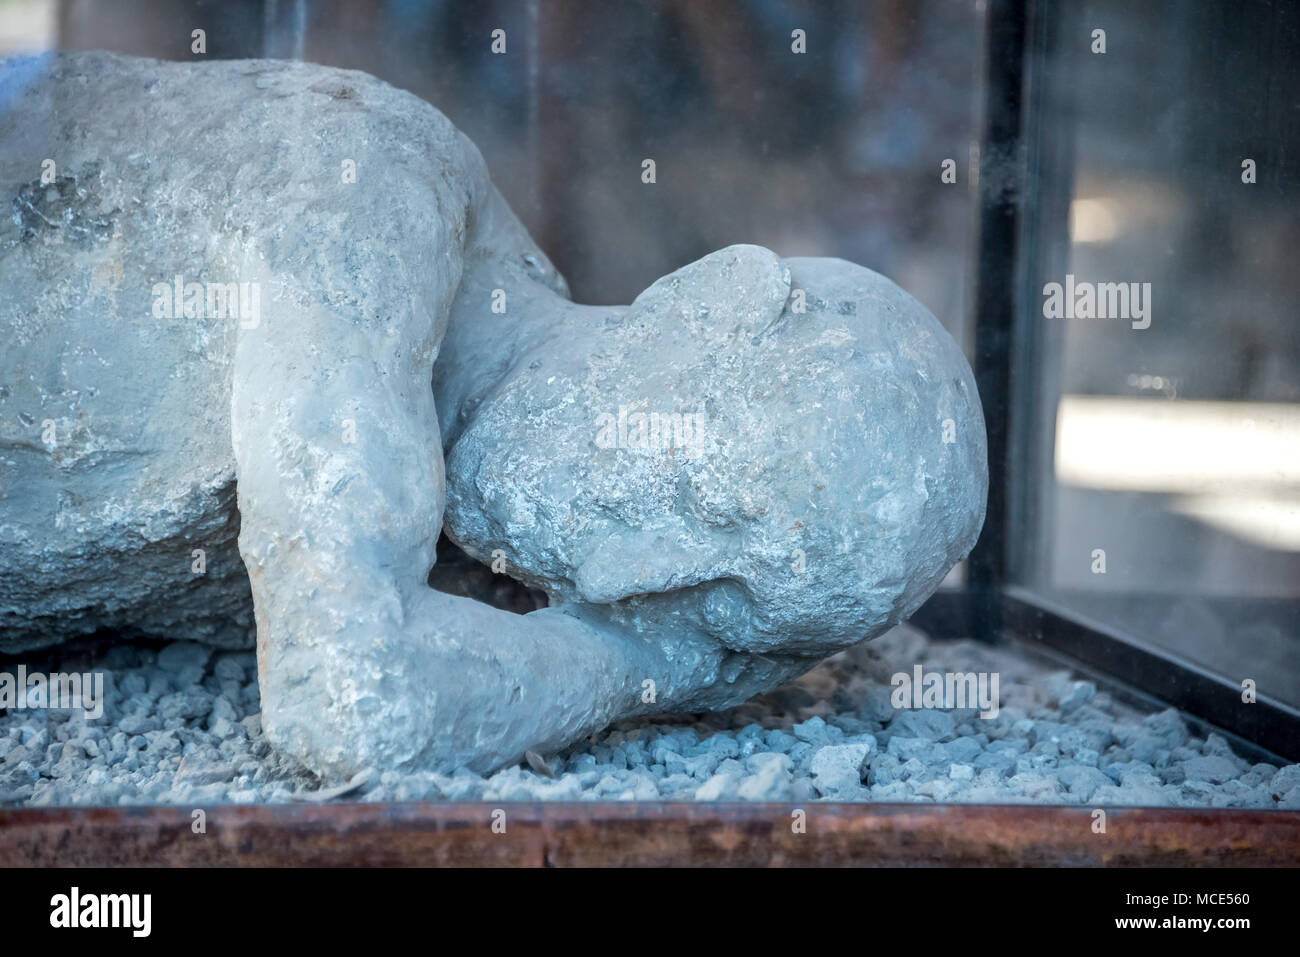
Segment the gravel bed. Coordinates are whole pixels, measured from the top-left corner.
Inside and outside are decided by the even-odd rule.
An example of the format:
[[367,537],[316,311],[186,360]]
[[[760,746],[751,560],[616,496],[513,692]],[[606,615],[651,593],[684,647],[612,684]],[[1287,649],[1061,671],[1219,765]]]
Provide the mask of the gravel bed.
[[[98,654],[86,649],[60,653],[47,671],[104,670],[107,691],[103,717],[91,721],[78,711],[12,709],[0,714],[0,804],[24,806],[258,803],[296,801],[531,800],[617,800],[914,801],[1300,809],[1300,767],[1245,761],[1219,735],[1197,736],[1174,710],[1145,714],[1120,704],[1095,686],[1011,652],[964,641],[940,643],[907,626],[834,657],[790,685],[725,712],[622,723],[561,754],[537,756],[484,778],[465,770],[449,775],[363,772],[347,783],[330,787],[269,747],[261,731],[254,654],[218,652],[187,641],[161,646],[118,644]],[[981,718],[976,710],[895,709],[889,677],[919,664],[927,671],[998,673],[1001,709],[995,718]]]

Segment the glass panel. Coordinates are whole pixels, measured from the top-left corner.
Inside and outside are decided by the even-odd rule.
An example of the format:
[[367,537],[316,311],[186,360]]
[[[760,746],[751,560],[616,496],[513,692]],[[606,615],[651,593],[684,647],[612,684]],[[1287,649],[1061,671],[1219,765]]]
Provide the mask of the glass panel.
[[1287,5],[1255,2],[1223,6],[1094,0],[1063,13],[1042,81],[1047,92],[1038,122],[1046,129],[1040,193],[1069,201],[1034,211],[1041,241],[1027,304],[1039,343],[1035,408],[1040,453],[1027,470],[1043,469],[1029,504],[1032,532],[1018,567],[1022,580],[1086,615],[1237,681],[1254,679],[1261,694],[1300,704],[1300,322],[1300,276],[1291,260],[1300,235],[1296,74],[1300,12]]

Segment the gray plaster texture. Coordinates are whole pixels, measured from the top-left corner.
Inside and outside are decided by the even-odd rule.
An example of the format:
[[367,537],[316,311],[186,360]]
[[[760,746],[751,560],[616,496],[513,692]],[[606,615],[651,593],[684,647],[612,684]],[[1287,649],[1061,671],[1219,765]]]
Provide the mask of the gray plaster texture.
[[[782,259],[759,246],[730,246],[655,283],[628,308],[580,307],[493,187],[477,149],[430,105],[362,73],[278,60],[169,63],[92,52],[4,62],[0,71],[0,184],[12,198],[12,220],[0,237],[0,469],[0,652],[23,652],[96,631],[189,638],[230,649],[256,644],[261,731],[284,759],[334,783],[399,769],[484,772],[563,748],[621,719],[664,711],[726,708],[808,670],[827,654],[880,633],[912,612],[975,543],[987,487],[983,421],[962,353],[925,309],[880,275],[839,260]],[[427,587],[446,505],[449,532],[469,553],[546,592],[553,605],[521,616]]]
[[[974,382],[958,347],[926,309],[880,274],[837,259],[782,259],[760,246],[732,246],[705,257],[655,282],[628,308],[576,306],[541,293],[498,321],[456,315],[434,381],[441,407],[461,410],[443,423],[448,455],[447,528],[456,541],[485,563],[500,548],[513,575],[559,602],[609,606],[611,616],[637,627],[691,631],[735,653],[819,656],[879,634],[916,610],[973,544],[982,522],[986,491],[985,434]],[[480,358],[502,349],[503,329],[510,371],[484,378]]]

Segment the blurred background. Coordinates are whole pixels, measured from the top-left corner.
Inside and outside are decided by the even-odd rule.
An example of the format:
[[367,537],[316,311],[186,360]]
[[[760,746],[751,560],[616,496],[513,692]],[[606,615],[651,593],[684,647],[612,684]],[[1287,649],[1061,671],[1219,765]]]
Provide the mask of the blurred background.
[[[206,30],[208,57],[290,57],[368,71],[435,104],[479,146],[499,187],[583,303],[626,303],[656,278],[727,243],[756,242],[785,255],[836,256],[882,271],[911,292],[972,352],[971,290],[980,176],[1006,178],[1033,226],[1026,289],[1064,280],[1152,283],[1152,326],[1140,331],[1123,321],[1043,319],[1041,300],[1026,294],[1016,307],[1041,325],[1035,352],[1018,367],[1019,425],[1034,434],[1013,564],[1017,583],[1234,679],[1267,676],[1269,694],[1300,704],[1300,271],[1294,263],[1300,243],[1300,14],[1295,3],[1248,0],[1225,4],[1099,0],[1038,4],[1038,111],[1030,120],[1036,161],[1012,178],[1014,158],[979,159],[984,5],[976,0],[644,0],[483,0],[0,0],[0,53],[96,48],[191,61],[191,30]],[[645,158],[656,161],[656,184],[640,181]],[[496,29],[505,30],[506,53],[490,51]],[[794,30],[804,30],[806,53],[792,51]],[[1241,181],[1246,159],[1254,163],[1254,183]]]
[[[207,30],[207,57],[289,57],[366,71],[433,103],[479,146],[501,191],[570,284],[576,300],[598,304],[626,303],[661,275],[735,241],[763,244],[785,255],[835,255],[874,267],[905,285],[954,331],[960,330],[974,206],[966,175],[979,104],[975,78],[981,28],[977,5],[959,0],[896,0],[890,3],[674,0],[664,2],[505,0],[10,0],[0,3],[0,40],[7,49],[101,49],[191,61],[191,30]],[[960,163],[959,183],[939,189],[940,162],[950,156]],[[505,30],[506,52],[497,56],[489,49],[494,29]],[[657,183],[641,183],[642,160],[655,159]],[[807,53],[792,52],[793,30],[805,30]]]

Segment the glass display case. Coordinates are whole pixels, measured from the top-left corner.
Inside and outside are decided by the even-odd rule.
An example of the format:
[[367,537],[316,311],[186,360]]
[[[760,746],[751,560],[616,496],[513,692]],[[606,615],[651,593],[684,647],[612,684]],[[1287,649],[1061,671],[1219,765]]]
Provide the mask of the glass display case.
[[1207,6],[1046,3],[1022,21],[1008,16],[1003,51],[990,59],[988,143],[1009,165],[984,196],[975,347],[996,465],[989,523],[973,561],[972,581],[984,593],[987,635],[1005,626],[1282,754],[1294,756],[1299,739],[1300,665],[1295,485],[1297,365],[1296,278],[1282,260],[1299,172],[1289,158],[1295,131],[1285,76],[1294,60],[1294,10],[1267,3],[1228,11]]
[[[517,267],[585,305],[631,310],[676,271],[736,244],[863,265],[893,281],[935,317],[970,365],[987,435],[988,495],[981,533],[923,604],[897,599],[877,641],[828,648],[742,702],[701,697],[666,715],[644,708],[498,766],[367,768],[337,781],[282,754],[262,733],[265,609],[243,643],[120,625],[0,655],[0,673],[105,671],[111,676],[106,730],[71,733],[66,718],[0,704],[0,863],[40,863],[65,850],[68,827],[90,836],[81,863],[226,863],[224,845],[177,845],[167,837],[196,802],[242,807],[222,825],[259,840],[253,863],[329,861],[338,830],[349,862],[611,863],[612,846],[654,862],[922,863],[1108,863],[1110,851],[1088,842],[1097,810],[1141,807],[1115,823],[1138,863],[1296,863],[1300,844],[1300,275],[1288,258],[1300,237],[1300,6],[1260,0],[1223,5],[1109,0],[913,0],[737,3],[393,0],[0,0],[0,56],[19,56],[0,80],[0,136],[15,131],[24,85],[64,54],[95,50],[188,63],[274,59],[361,71],[432,104],[473,144],[509,210],[492,207],[482,220],[518,218],[534,245]],[[512,554],[473,555],[465,533],[440,538],[431,588],[519,614],[550,611],[543,575],[510,575]],[[19,538],[3,507],[26,503],[20,447],[41,448],[39,423],[0,382],[0,530]],[[76,186],[16,190],[0,266],[36,231],[78,218]],[[465,822],[511,801],[543,845],[475,843]],[[233,518],[224,528],[232,578],[205,599],[254,620]],[[982,708],[946,687],[932,703],[919,690],[928,669],[994,680]],[[747,845],[794,810],[820,821],[824,842]],[[221,140],[223,116],[186,103],[194,131],[237,170],[245,143]],[[283,138],[337,162],[321,116],[307,110]],[[624,611],[657,590],[601,593],[590,565],[562,583]],[[296,261],[333,279],[357,271],[325,247]],[[433,419],[437,483],[462,425]],[[0,556],[0,596],[45,594]],[[733,575],[698,605],[730,628]],[[647,563],[676,544],[666,535],[645,556],[609,547],[603,562]],[[338,111],[359,95],[341,75],[317,91]],[[266,190],[289,226],[314,209]],[[761,665],[735,655],[715,669],[733,683]],[[530,700],[527,682],[500,673],[500,694]],[[797,391],[804,369],[787,369],[771,390]],[[76,129],[80,117],[52,110],[48,130]],[[673,570],[661,592],[700,585]],[[726,848],[699,835],[710,825],[730,836]],[[47,368],[83,354],[64,343]],[[66,808],[106,808],[91,822]],[[463,408],[499,398],[483,388]],[[425,223],[397,223],[392,241]],[[180,188],[211,189],[174,172]]]

